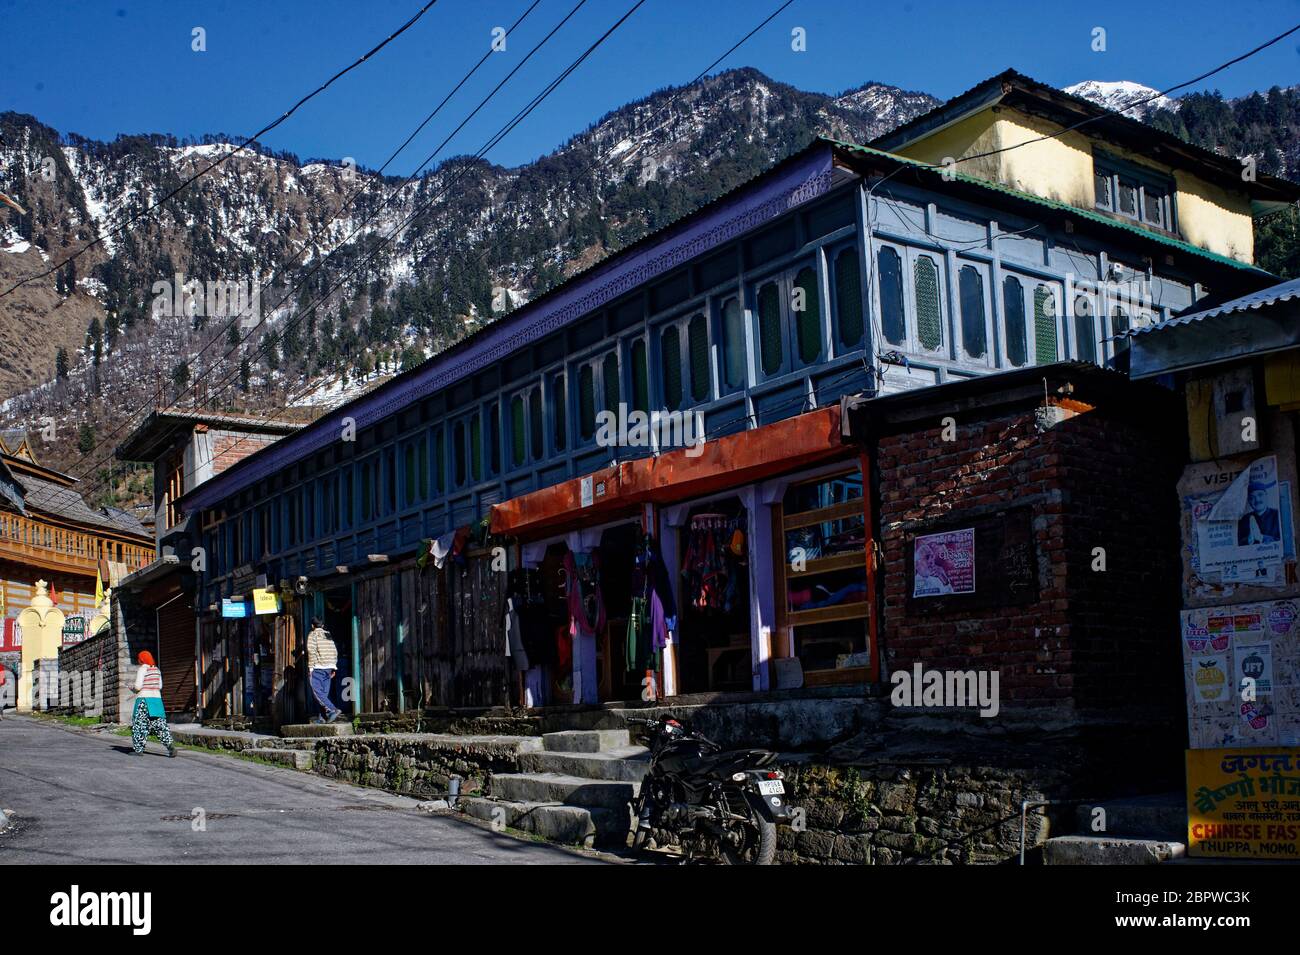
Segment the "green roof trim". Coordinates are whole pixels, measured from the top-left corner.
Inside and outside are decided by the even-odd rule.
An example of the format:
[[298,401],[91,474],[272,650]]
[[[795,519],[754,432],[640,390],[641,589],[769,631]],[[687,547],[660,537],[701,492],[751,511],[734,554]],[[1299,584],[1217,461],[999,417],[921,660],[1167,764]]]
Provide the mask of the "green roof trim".
[[[1061,212],[1068,213],[1104,226],[1122,230],[1177,251],[1196,256],[1258,275],[1272,277],[1271,273],[1250,264],[1204,249],[1182,240],[1162,235],[1139,226],[1115,220],[1094,211],[1080,208],[1058,200],[1049,199],[1020,191],[1005,185],[957,172],[948,174],[955,180]],[[934,173],[937,177],[943,175],[939,168],[929,163],[855,143],[826,139],[834,146],[844,150],[863,154]]]

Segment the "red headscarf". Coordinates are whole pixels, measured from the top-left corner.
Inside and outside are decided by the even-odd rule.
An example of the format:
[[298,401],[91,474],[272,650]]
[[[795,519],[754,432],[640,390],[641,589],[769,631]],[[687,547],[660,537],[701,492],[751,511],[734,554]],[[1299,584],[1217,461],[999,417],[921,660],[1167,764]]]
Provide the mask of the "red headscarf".
[[138,655],[138,662],[143,665],[156,666],[153,656],[149,651],[141,651]]

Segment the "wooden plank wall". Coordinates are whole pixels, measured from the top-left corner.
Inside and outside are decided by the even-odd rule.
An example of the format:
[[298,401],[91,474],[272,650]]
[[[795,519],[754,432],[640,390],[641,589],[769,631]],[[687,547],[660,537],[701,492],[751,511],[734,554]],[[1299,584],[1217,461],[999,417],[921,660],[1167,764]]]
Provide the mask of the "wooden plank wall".
[[509,671],[502,618],[507,574],[493,570],[490,552],[472,554],[463,566],[450,561],[441,571],[428,564],[422,571],[413,562],[357,582],[356,612],[358,616],[361,671],[361,711],[398,711],[400,702],[407,709],[442,706],[488,706],[506,703]]

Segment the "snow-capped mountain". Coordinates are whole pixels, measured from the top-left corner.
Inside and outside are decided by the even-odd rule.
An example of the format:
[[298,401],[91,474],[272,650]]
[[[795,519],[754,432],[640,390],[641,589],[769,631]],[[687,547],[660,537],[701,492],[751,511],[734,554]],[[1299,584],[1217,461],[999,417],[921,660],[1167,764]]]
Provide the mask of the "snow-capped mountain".
[[1137,119],[1144,119],[1151,113],[1159,109],[1179,110],[1179,100],[1161,95],[1158,90],[1132,81],[1119,81],[1113,82],[1089,80],[1063,88],[1065,92],[1089,100],[1104,107]]
[[[112,420],[124,402],[104,402],[104,395],[144,400],[186,373],[209,389],[200,399],[257,405],[354,393],[358,382],[441,349],[498,312],[518,305],[571,274],[739,184],[820,134],[863,143],[938,103],[930,96],[874,82],[837,96],[801,91],[750,69],[736,69],[678,88],[664,89],[611,112],[538,161],[510,169],[473,157],[452,158],[408,182],[327,161],[301,162],[289,153],[243,152],[227,160],[125,231],[106,234],[229,150],[231,137],[207,137],[197,144],[159,135],[121,136],[110,144],[59,132],[24,114],[0,114],[0,190],[25,205],[25,217],[0,205],[0,288],[43,270],[101,235],[104,241],[69,265],[0,300],[0,395],[12,420],[54,408],[84,408],[88,417]],[[259,284],[263,325],[238,348],[234,338],[213,341],[227,323],[202,314],[180,317],[158,312],[158,282],[174,287],[177,276],[208,289],[219,283]],[[67,378],[52,382],[59,351],[67,353]]]

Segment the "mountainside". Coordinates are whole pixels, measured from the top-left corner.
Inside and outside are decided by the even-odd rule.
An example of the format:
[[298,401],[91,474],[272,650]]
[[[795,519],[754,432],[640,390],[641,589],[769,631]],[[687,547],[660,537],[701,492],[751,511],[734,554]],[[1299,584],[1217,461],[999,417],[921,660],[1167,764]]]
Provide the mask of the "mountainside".
[[[195,381],[198,400],[217,406],[265,407],[338,400],[371,385],[375,378],[439,350],[498,313],[520,304],[572,273],[707,202],[822,134],[863,142],[934,106],[934,97],[873,83],[834,97],[794,89],[742,68],[682,88],[666,89],[607,114],[552,153],[516,169],[469,157],[452,158],[410,182],[283,154],[244,152],[204,175],[157,211],[80,257],[72,266],[26,286],[0,303],[0,391],[5,419],[29,422],[48,413],[66,424],[45,457],[65,467],[81,456],[72,446],[88,421],[100,436],[162,389],[167,400]],[[160,135],[122,136],[110,144],[58,133],[29,116],[0,113],[0,189],[25,205],[25,217],[0,206],[0,287],[44,269],[168,192],[231,147],[221,135],[188,144]],[[214,286],[228,286],[259,288],[262,324],[251,333],[225,333],[228,316],[208,314]],[[203,282],[190,303],[175,286]],[[181,363],[201,352],[188,371]]]
[[[410,182],[282,153],[242,153],[203,176],[159,209],[61,269],[0,301],[0,420],[29,426],[48,415],[59,425],[42,459],[88,477],[88,486],[113,478],[98,465],[159,390],[165,404],[195,383],[194,399],[214,408],[278,408],[288,404],[330,404],[372,386],[380,377],[417,362],[572,274],[745,181],[819,134],[863,143],[937,104],[935,97],[873,82],[835,97],[802,91],[740,68],[679,88],[665,89],[611,112],[546,156],[512,169],[471,157],[452,158]],[[230,148],[224,135],[186,143],[161,135],[121,136],[110,144],[59,133],[30,116],[0,113],[0,189],[26,206],[26,216],[0,205],[0,289],[46,268],[170,191]],[[1234,102],[1203,93],[1143,109],[1143,119],[1214,149],[1258,155],[1260,170],[1293,175],[1300,168],[1297,90],[1275,90]],[[1137,84],[1088,83],[1071,89],[1121,107],[1144,94]],[[260,287],[260,318],[227,330],[233,293]]]

